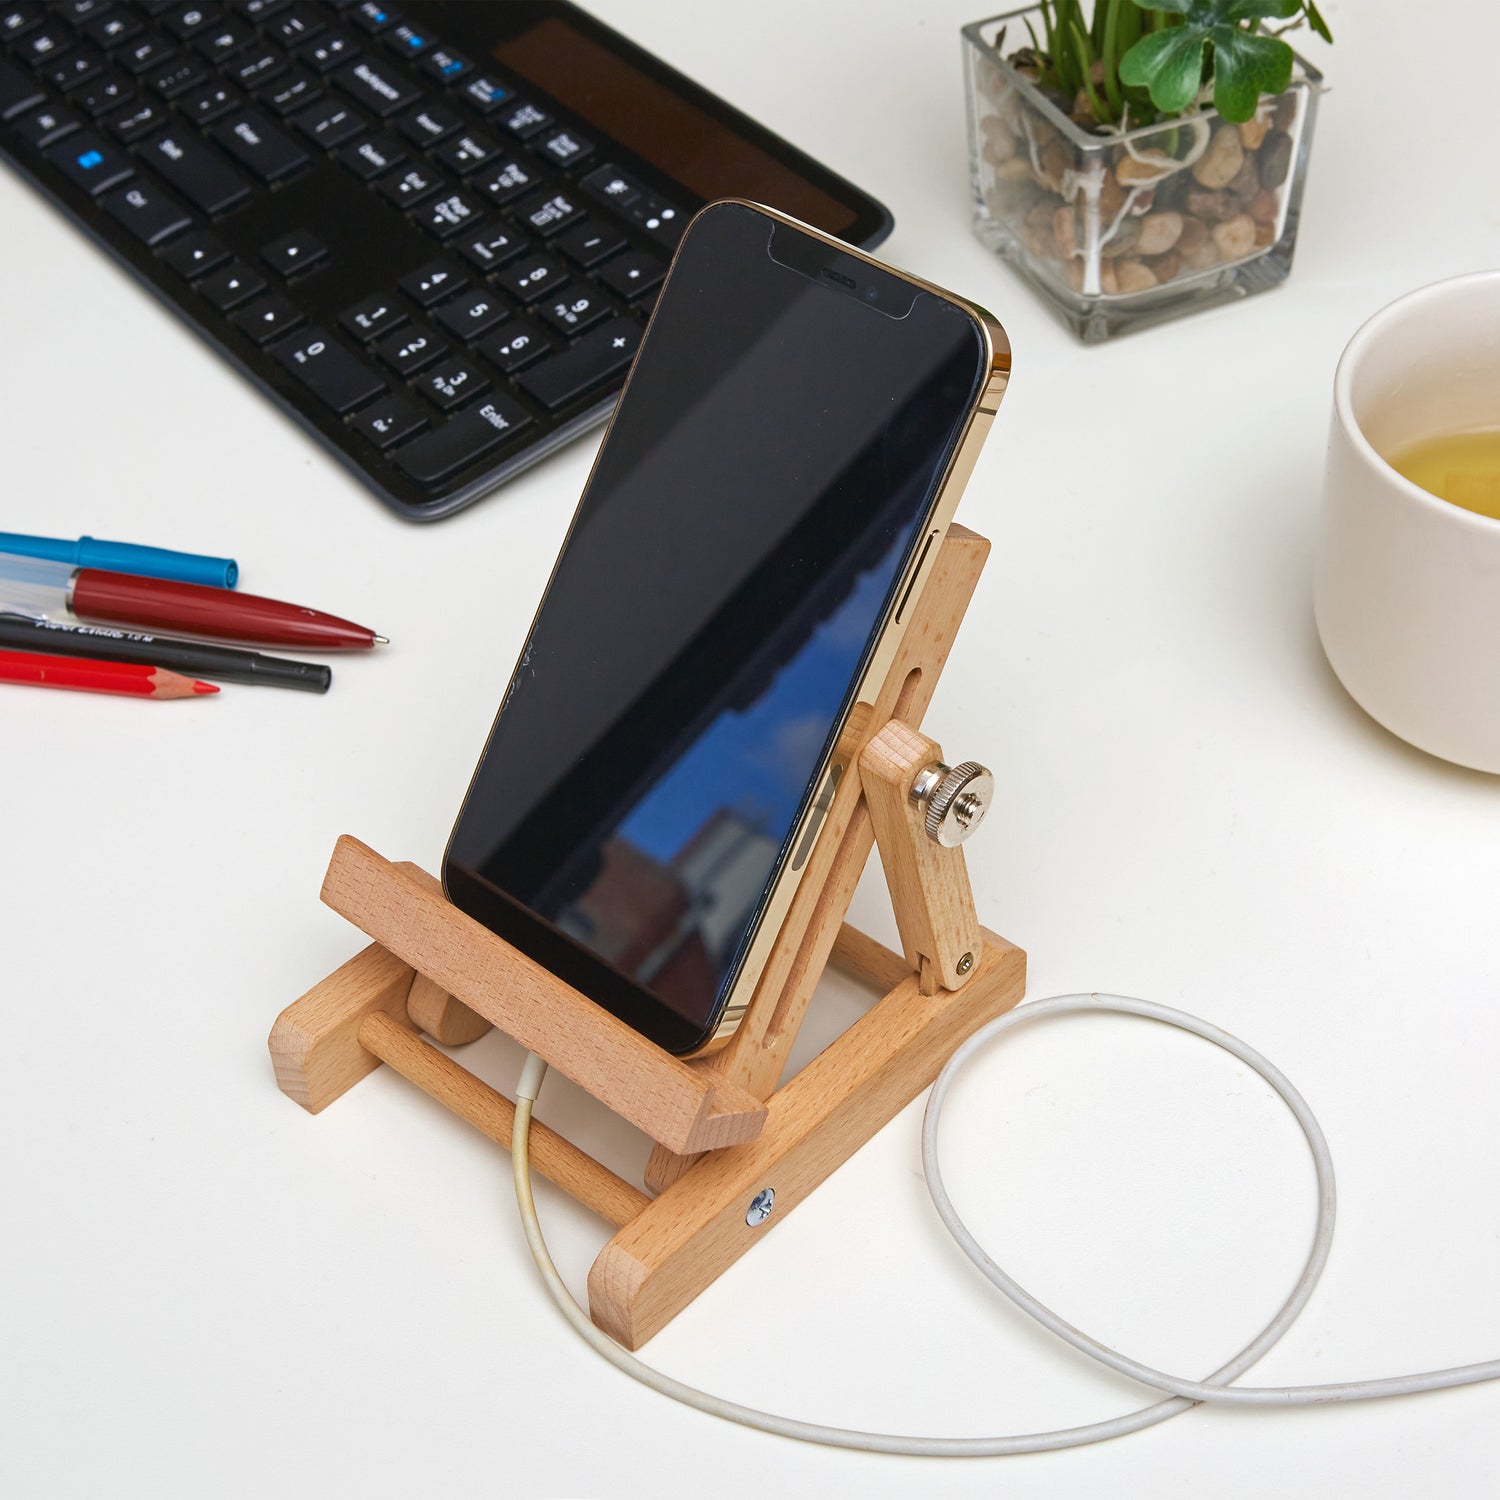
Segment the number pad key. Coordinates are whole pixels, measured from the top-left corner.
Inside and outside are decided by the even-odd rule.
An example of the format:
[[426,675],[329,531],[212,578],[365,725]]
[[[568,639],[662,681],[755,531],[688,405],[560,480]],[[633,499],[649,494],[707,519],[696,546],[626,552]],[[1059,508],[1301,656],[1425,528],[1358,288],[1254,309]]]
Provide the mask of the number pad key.
[[478,352],[505,374],[514,373],[555,346],[553,341],[530,321],[518,318],[509,323],[499,332],[484,340],[478,347]]
[[336,413],[343,414],[373,399],[388,389],[386,381],[322,330],[313,327],[272,351],[277,361],[296,379]]
[[403,292],[424,308],[429,308],[466,285],[468,278],[454,263],[444,260],[438,260],[427,264],[399,280],[398,285]]
[[543,319],[560,333],[569,336],[582,332],[610,314],[612,310],[602,297],[590,291],[574,288],[565,290],[560,298],[541,307],[540,312]]
[[377,357],[398,375],[405,377],[414,375],[448,353],[448,347],[439,340],[431,330],[413,326],[386,335],[374,346]]
[[525,304],[534,303],[550,293],[567,279],[567,275],[557,263],[544,256],[534,256],[510,267],[498,276],[499,284]]
[[378,448],[384,449],[419,431],[427,422],[426,416],[412,401],[400,396],[388,396],[373,404],[353,418],[350,425]]
[[437,308],[434,315],[437,321],[462,341],[472,340],[489,331],[508,316],[508,310],[503,306],[497,293],[477,289],[462,294]]
[[444,411],[453,409],[488,387],[490,381],[473,366],[462,360],[450,359],[425,373],[415,382],[417,390],[427,399]]
[[501,268],[530,248],[530,243],[508,228],[493,223],[470,231],[455,241],[452,246],[483,274]]
[[341,325],[356,338],[367,343],[388,333],[402,324],[406,319],[392,298],[376,296],[368,298],[345,311],[340,318]]

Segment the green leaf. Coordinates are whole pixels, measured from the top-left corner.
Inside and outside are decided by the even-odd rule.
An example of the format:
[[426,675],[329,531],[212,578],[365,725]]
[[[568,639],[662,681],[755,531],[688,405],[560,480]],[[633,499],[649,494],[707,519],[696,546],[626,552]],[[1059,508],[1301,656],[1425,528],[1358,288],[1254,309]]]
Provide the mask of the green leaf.
[[1180,113],[1192,103],[1202,85],[1206,34],[1194,25],[1183,25],[1148,34],[1135,43],[1120,61],[1120,78],[1127,86],[1145,86],[1155,107],[1168,114]]
[[1155,11],[1162,11],[1185,15],[1190,13],[1195,6],[1202,4],[1204,0],[1135,0],[1136,4],[1143,9]]
[[1285,41],[1248,33],[1235,27],[1220,25],[1212,28],[1208,35],[1213,47],[1214,104],[1225,120],[1244,123],[1254,116],[1260,95],[1278,95],[1289,86],[1294,60],[1292,48]]
[[1306,0],[1304,8],[1307,19],[1313,31],[1326,43],[1332,44],[1334,39],[1330,29],[1313,0]]
[[1232,24],[1244,21],[1256,21],[1266,19],[1288,19],[1304,8],[1304,0],[1227,0],[1227,3],[1210,3],[1203,8],[1214,11],[1214,24]]

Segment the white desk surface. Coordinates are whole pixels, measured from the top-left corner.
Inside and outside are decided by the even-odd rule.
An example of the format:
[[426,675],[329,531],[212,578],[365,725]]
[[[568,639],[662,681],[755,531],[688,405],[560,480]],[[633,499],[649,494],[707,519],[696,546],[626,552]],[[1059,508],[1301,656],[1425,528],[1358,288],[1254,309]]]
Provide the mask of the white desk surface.
[[[0,712],[0,932],[4,985],[0,1490],[11,1496],[405,1496],[1472,1495],[1492,1489],[1500,1460],[1495,1387],[1349,1409],[1193,1413],[1144,1434],[1075,1453],[948,1464],[828,1452],[722,1425],[637,1388],[582,1347],[546,1302],[517,1231],[504,1155],[384,1070],[314,1119],[275,1090],[264,1039],[277,1010],[362,945],[316,898],[326,858],[341,831],[433,868],[596,446],[589,438],[460,517],[424,530],[397,522],[8,172],[1,175],[3,527],[132,538],[239,557],[246,587],[344,612],[393,638],[379,658],[340,662],[330,697],[240,689],[180,710],[6,689]],[[1278,292],[1097,349],[1082,349],[970,234],[958,27],[981,13],[972,0],[594,1],[603,16],[885,198],[898,222],[884,255],[991,307],[1013,335],[1016,379],[959,515],[996,549],[928,722],[950,751],[997,768],[1001,805],[971,853],[982,918],[1030,951],[1031,995],[1100,988],[1181,1004],[1239,1033],[1288,1071],[1323,1119],[1340,1169],[1341,1221],[1329,1270],[1305,1319],[1254,1374],[1277,1384],[1389,1374],[1500,1355],[1497,915],[1500,780],[1447,767],[1391,739],[1348,701],[1323,661],[1309,614],[1310,548],[1336,356],[1364,318],[1410,287],[1497,263],[1492,88],[1500,15],[1478,0],[1445,6],[1437,70],[1421,67],[1396,0],[1325,0],[1335,31],[1295,274]],[[1291,1120],[1245,1070],[1193,1039],[1125,1020],[1063,1020],[1020,1035],[955,1097],[947,1143],[954,1196],[999,1259],[1075,1321],[1135,1355],[1190,1374],[1214,1369],[1271,1315],[1299,1267],[1312,1224],[1311,1174]],[[1074,1424],[1141,1405],[1143,1392],[1059,1348],[994,1297],[945,1239],[920,1182],[914,1105],[647,1348],[662,1369],[738,1399],[819,1420],[912,1432],[992,1434]],[[645,1147],[556,1081],[541,1111],[633,1174]],[[580,1291],[604,1226],[546,1187],[540,1205],[561,1266]],[[509,1088],[517,1056],[492,1035],[469,1050],[469,1064]],[[852,992],[830,981],[813,1026],[826,1036],[855,1013]],[[854,915],[889,933],[883,889],[868,877]]]

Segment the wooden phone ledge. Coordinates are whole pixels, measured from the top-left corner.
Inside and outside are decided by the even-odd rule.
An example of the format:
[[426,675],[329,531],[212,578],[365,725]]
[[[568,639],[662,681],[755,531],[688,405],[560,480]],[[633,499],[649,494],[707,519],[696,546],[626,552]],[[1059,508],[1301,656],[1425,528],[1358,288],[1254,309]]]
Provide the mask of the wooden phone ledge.
[[[321,898],[375,941],[281,1013],[269,1037],[276,1078],[284,1092],[315,1114],[384,1062],[495,1141],[508,1147],[515,1106],[419,1034],[451,1047],[471,1042],[495,1025],[654,1139],[642,1192],[540,1122],[531,1129],[534,1168],[617,1228],[589,1273],[589,1304],[593,1320],[628,1348],[638,1349],[926,1086],[965,1036],[1021,1001],[1025,983],[1025,953],[979,927],[962,848],[942,848],[929,838],[909,792],[920,771],[943,758],[940,747],[918,730],[989,552],[987,541],[955,524],[948,533],[881,692],[851,716],[844,744],[860,775],[843,777],[769,962],[738,1031],[711,1055],[690,1062],[671,1056],[448,903],[434,878],[411,864],[392,864],[350,836],[337,841]],[[885,996],[787,1083],[777,1086],[818,981],[829,962]],[[905,953],[899,955],[843,922],[856,884],[877,841]],[[750,1204],[773,1189],[774,1213],[752,1213]]]

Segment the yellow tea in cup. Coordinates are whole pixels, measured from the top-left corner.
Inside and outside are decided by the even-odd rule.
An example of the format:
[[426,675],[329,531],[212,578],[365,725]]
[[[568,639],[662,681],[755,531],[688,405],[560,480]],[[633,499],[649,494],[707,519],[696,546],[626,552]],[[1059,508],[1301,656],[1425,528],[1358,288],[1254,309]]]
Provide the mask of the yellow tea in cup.
[[1402,476],[1441,499],[1484,516],[1500,519],[1500,427],[1441,435],[1412,444],[1387,457],[1387,461]]

